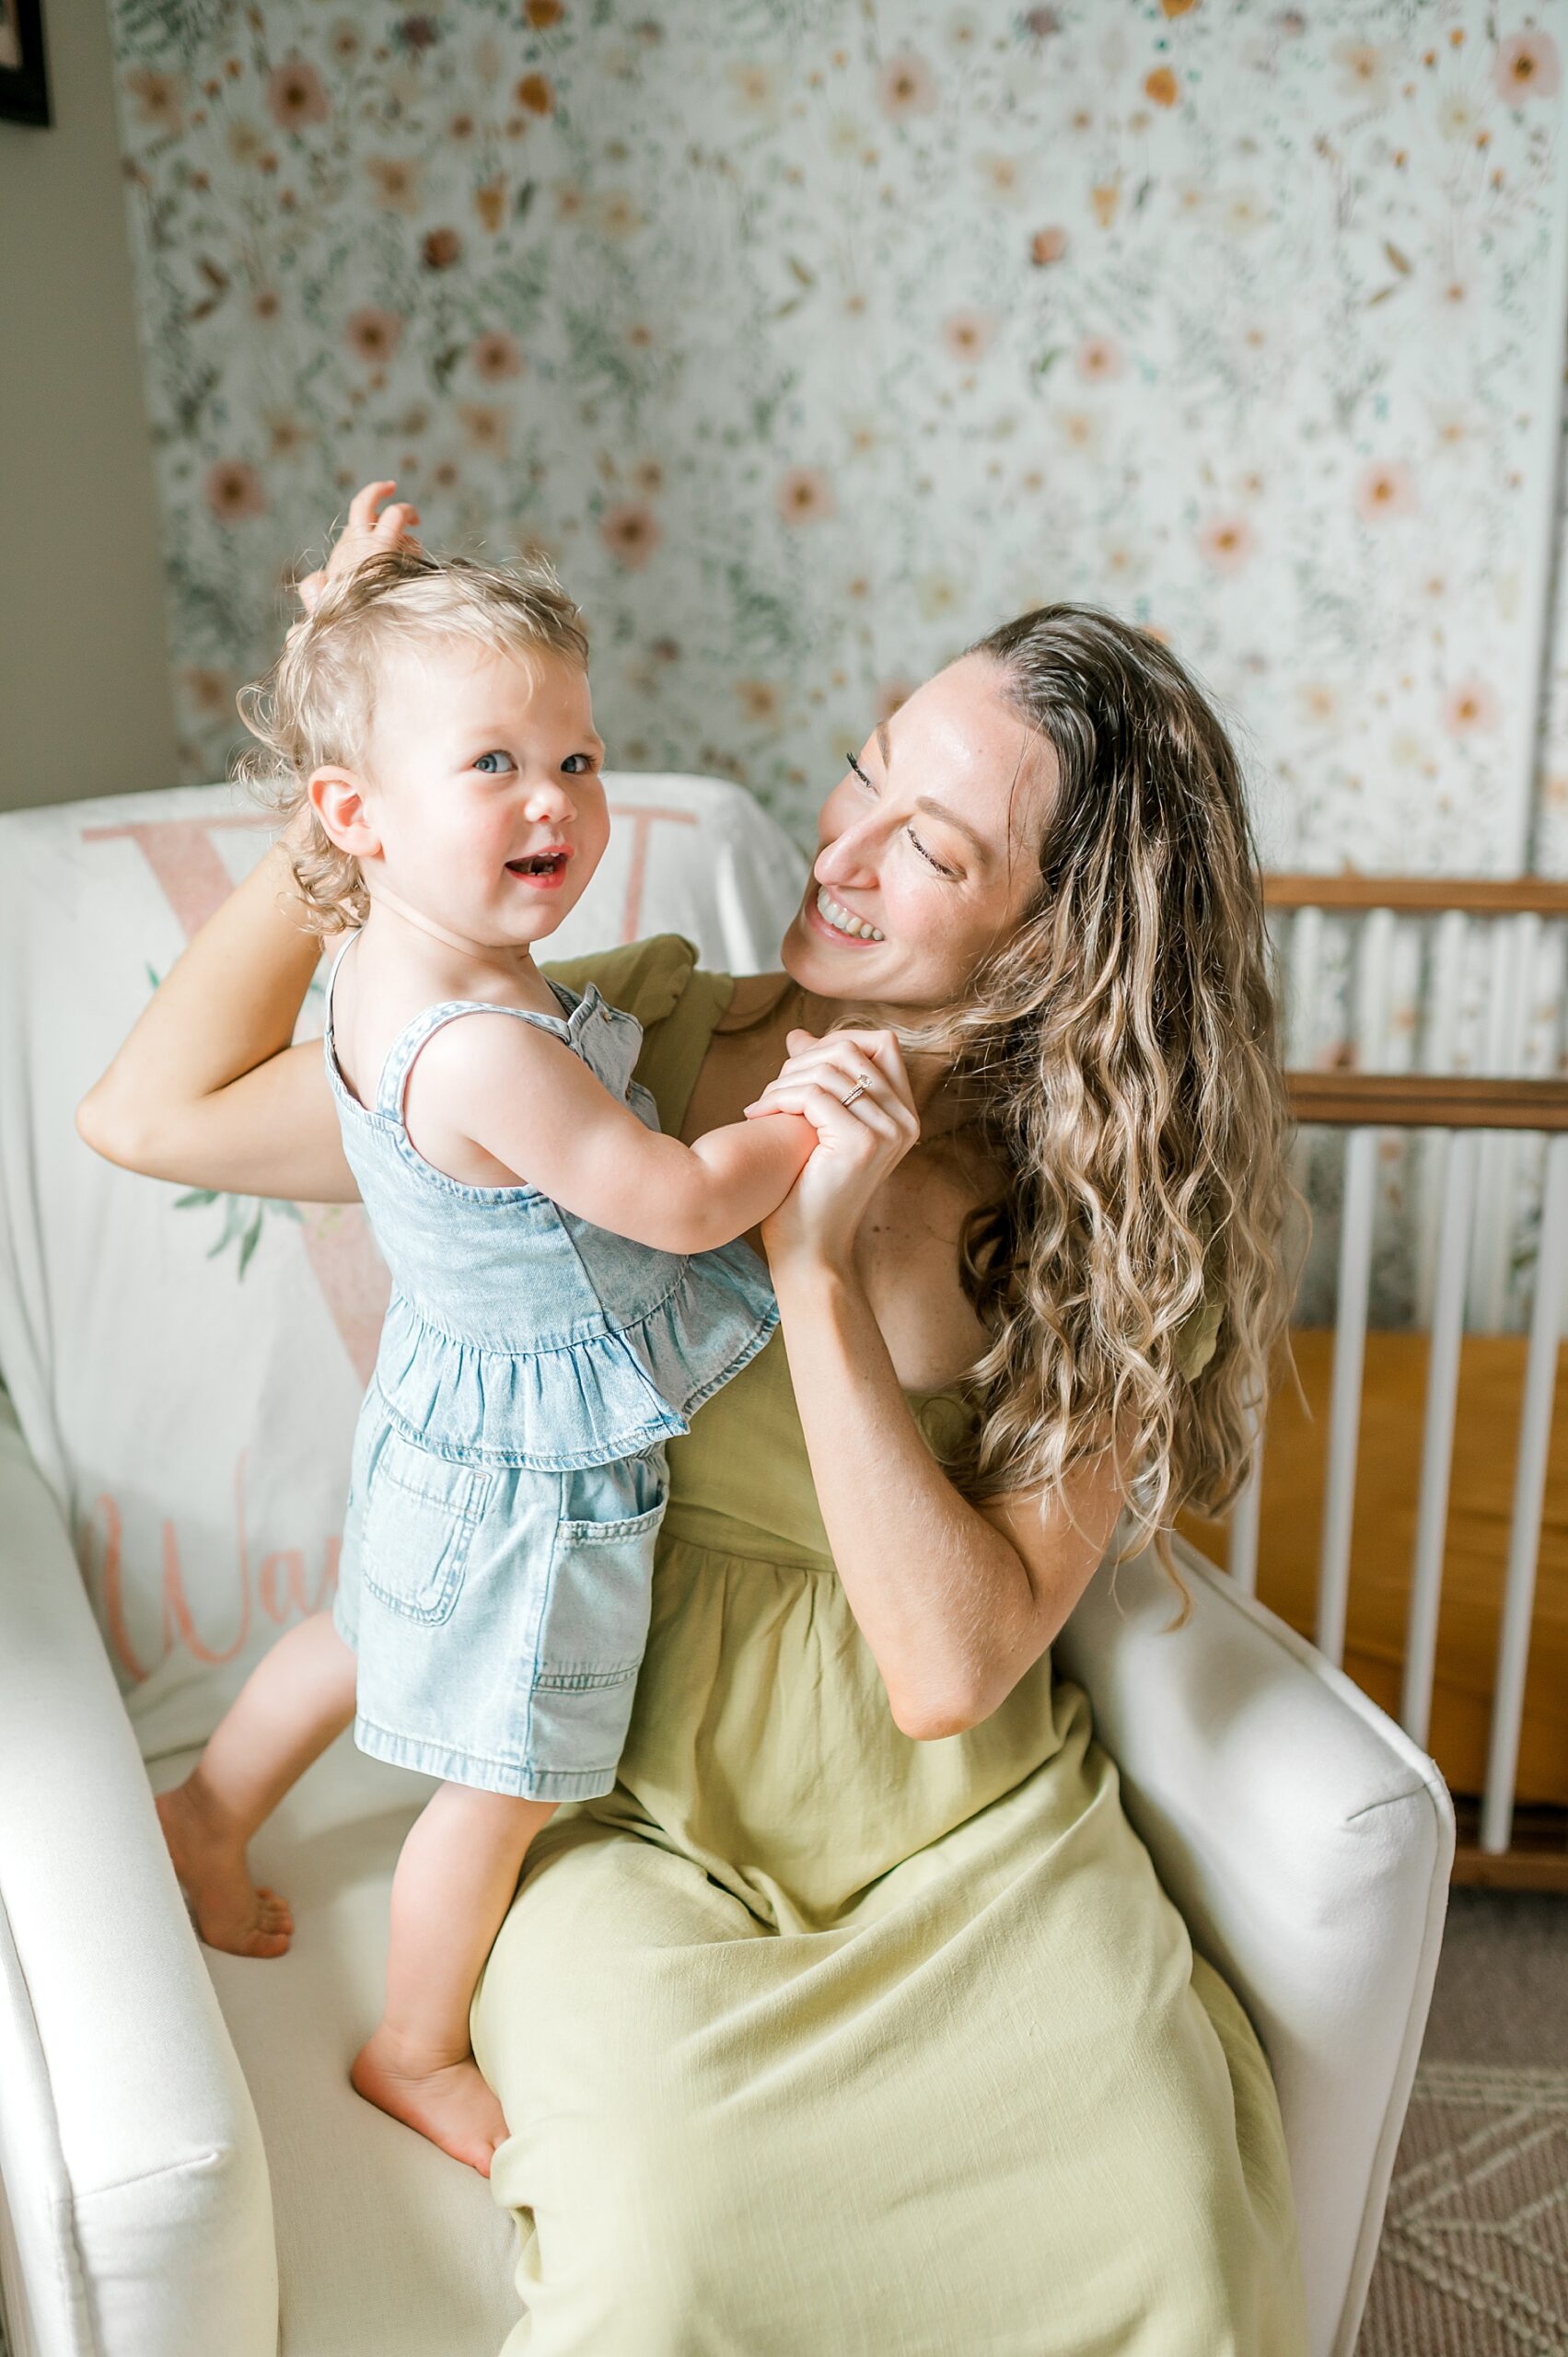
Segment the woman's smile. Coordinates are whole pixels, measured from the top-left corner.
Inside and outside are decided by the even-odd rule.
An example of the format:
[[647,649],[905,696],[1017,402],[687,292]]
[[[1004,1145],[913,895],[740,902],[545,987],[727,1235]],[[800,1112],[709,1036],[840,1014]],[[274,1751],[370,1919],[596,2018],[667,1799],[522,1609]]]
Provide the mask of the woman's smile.
[[806,913],[814,929],[840,941],[859,946],[865,943],[881,943],[886,937],[883,933],[842,906],[827,892],[826,888],[814,883],[806,900]]

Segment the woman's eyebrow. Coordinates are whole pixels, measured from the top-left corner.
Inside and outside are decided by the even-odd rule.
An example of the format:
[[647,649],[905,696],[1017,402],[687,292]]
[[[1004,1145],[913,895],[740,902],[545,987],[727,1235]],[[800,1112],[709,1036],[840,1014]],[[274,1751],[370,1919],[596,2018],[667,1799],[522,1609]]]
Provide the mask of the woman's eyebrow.
[[981,859],[989,860],[992,855],[991,848],[969,824],[947,806],[928,795],[918,797],[914,806],[917,810],[937,817],[964,836]]
[[[939,818],[954,828],[970,842],[982,860],[992,857],[992,849],[970,825],[949,807],[930,795],[921,795],[913,806],[919,810]],[[875,734],[885,773],[890,769],[890,742],[887,724],[883,722],[877,725]]]

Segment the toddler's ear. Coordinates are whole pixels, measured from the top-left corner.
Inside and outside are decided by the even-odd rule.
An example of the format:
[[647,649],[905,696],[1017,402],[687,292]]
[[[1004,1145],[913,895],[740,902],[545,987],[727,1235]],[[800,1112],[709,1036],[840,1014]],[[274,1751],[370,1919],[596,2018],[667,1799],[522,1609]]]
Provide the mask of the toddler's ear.
[[330,842],[357,857],[378,855],[380,849],[378,831],[367,818],[362,782],[355,774],[338,766],[324,766],[312,772],[306,793]]

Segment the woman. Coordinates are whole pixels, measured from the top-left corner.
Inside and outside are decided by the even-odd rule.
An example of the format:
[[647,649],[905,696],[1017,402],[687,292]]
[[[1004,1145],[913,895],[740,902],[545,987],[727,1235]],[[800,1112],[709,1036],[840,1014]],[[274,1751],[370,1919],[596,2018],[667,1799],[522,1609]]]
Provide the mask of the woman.
[[[1009,2357],[1301,2357],[1307,2340],[1286,2155],[1268,2065],[1235,1996],[1191,1945],[1130,1825],[1080,1689],[1051,1678],[1049,1649],[1124,1516],[1130,1542],[1186,1504],[1219,1509],[1246,1472],[1247,1412],[1283,1322],[1283,1102],[1249,829],[1235,756],[1203,697],[1158,643],[1092,610],[1051,607],[996,632],[920,689],[865,745],[823,807],[814,871],[772,977],[707,976],[669,936],[554,970],[632,1009],[647,1028],[641,1071],[668,1128],[691,1138],[759,1102],[807,1111],[821,1143],[763,1235],[783,1331],[675,1443],[647,1652],[615,1792],[562,1810],[537,1840],[473,2005],[474,2049],[512,2128],[492,2183],[519,2215],[527,2314],[507,2346],[534,2357],[1009,2352]],[[276,846],[186,950],[81,1114],[84,1134],[120,1161],[192,1184],[318,1200],[353,1198],[318,1045],[288,1046],[318,946],[290,913],[292,874]]]

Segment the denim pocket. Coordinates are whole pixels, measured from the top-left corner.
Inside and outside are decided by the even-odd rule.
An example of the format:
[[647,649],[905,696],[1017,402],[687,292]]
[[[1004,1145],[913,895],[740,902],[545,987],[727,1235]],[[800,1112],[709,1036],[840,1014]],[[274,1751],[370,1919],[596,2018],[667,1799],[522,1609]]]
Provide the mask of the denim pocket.
[[456,1605],[472,1538],[494,1485],[495,1472],[439,1458],[394,1433],[385,1434],[364,1494],[360,1555],[363,1582],[389,1607],[412,1620],[433,1625],[447,1620]]
[[592,1468],[563,1478],[563,1513],[557,1527],[547,1597],[539,1638],[537,1682],[540,1687],[575,1689],[618,1683],[634,1674],[645,1650],[650,1614],[653,1550],[665,1506],[668,1484],[661,1450],[610,1467]]

